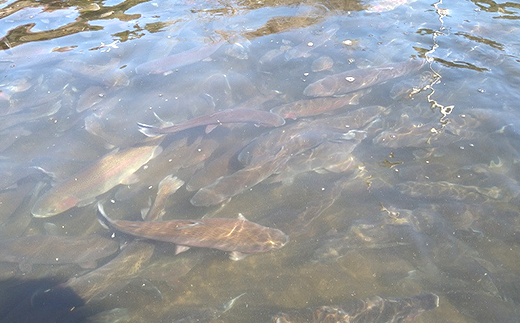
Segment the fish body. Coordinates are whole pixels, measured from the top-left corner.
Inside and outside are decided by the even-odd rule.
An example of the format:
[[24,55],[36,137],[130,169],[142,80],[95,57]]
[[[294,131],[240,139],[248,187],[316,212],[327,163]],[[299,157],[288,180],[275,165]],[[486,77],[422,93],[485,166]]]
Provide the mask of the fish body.
[[328,76],[313,83],[308,85],[304,90],[304,95],[314,97],[319,97],[345,94],[369,87],[396,78],[403,76],[419,69],[423,66],[425,62],[420,60],[413,60],[392,64],[380,67],[361,69],[351,70],[341,73]]
[[59,214],[78,205],[87,205],[93,202],[96,197],[108,191],[117,185],[130,182],[133,174],[151,159],[160,153],[162,149],[158,146],[159,142],[155,141],[109,154],[90,166],[66,180],[58,184],[40,197],[36,202],[31,211],[34,217],[40,218],[44,218]]
[[439,297],[431,292],[425,294],[417,295],[407,298],[385,298],[376,296],[362,300],[358,299],[339,306],[325,306],[293,311],[285,313],[281,313],[273,317],[271,323],[359,323],[363,322],[378,323],[395,323],[412,320],[419,315],[424,312],[438,307],[439,301]]
[[245,219],[217,218],[202,219],[196,220],[178,220],[147,222],[134,221],[112,220],[107,217],[103,210],[101,204],[98,204],[100,213],[110,225],[110,226],[119,231],[142,238],[167,242],[174,243],[180,246],[210,248],[242,254],[260,253],[278,249],[284,246],[288,241],[288,236],[281,231],[273,228],[266,227],[249,221]]
[[307,37],[298,45],[290,49],[285,52],[285,58],[287,61],[304,57],[309,57],[311,52],[312,51],[320,47],[332,38],[336,33],[339,29],[339,25],[333,24],[325,30],[317,35],[315,35],[312,33],[307,34]]
[[104,298],[110,294],[115,293],[126,286],[132,280],[137,277],[152,255],[154,250],[154,245],[145,241],[134,240],[129,244],[114,258],[106,264],[84,275],[77,277],[72,277],[67,281],[41,293],[35,294],[32,299],[38,299],[52,301],[54,297],[61,295],[67,290],[71,290],[86,303],[95,300],[99,300]]
[[416,198],[429,198],[442,199],[443,201],[452,200],[478,202],[486,202],[492,200],[500,200],[503,195],[503,191],[499,188],[495,186],[490,188],[459,184],[446,181],[428,182],[419,182],[409,181],[395,185],[401,193]]
[[267,156],[258,160],[254,163],[229,175],[220,177],[213,183],[198,190],[189,202],[196,206],[205,206],[216,205],[229,199],[247,190],[261,182],[279,170],[291,157],[287,149],[274,156]]
[[202,126],[208,126],[210,131],[215,127],[227,123],[253,123],[261,126],[272,127],[277,127],[285,124],[285,119],[274,113],[259,110],[242,108],[244,109],[229,109],[216,112],[211,114],[200,116],[182,123],[170,126],[162,127],[156,127],[149,125],[138,123],[139,129],[144,135],[151,137],[167,134],[175,133],[195,127]]
[[179,283],[179,279],[189,273],[192,269],[203,261],[208,254],[199,250],[190,250],[174,256],[163,256],[147,265],[139,275],[141,278],[156,281],[162,281],[172,287]]
[[344,96],[338,97],[328,97],[294,101],[271,109],[271,112],[275,113],[285,118],[297,119],[299,118],[318,115],[332,111],[341,108],[353,105],[358,104],[360,95],[361,97],[367,92],[357,92],[353,93],[350,93]]
[[417,245],[419,236],[413,226],[408,224],[385,224],[379,223],[356,223],[351,226],[348,232],[336,234],[323,242],[322,246],[315,250],[312,260],[314,262],[329,262],[347,256],[349,252],[353,251],[381,249],[389,249],[404,246],[413,246]]
[[142,64],[136,67],[136,73],[145,75],[154,74],[165,74],[178,68],[190,65],[203,60],[207,58],[217,51],[225,42],[220,41],[209,45],[197,46],[188,50],[163,58],[156,59]]
[[22,271],[29,272],[33,264],[44,264],[48,265],[63,264],[77,264],[86,268],[91,268],[96,266],[96,260],[109,256],[116,252],[119,248],[118,243],[113,240],[96,235],[83,236],[77,237],[59,236],[33,235],[24,237],[5,239],[0,240],[0,261],[18,263]]
[[328,56],[321,56],[313,61],[311,65],[311,70],[314,72],[320,72],[322,71],[331,69],[333,67],[334,63],[333,59]]
[[185,182],[172,175],[168,175],[158,184],[158,190],[156,198],[153,204],[144,217],[144,221],[154,221],[161,220],[165,212],[166,201],[168,197],[177,191]]

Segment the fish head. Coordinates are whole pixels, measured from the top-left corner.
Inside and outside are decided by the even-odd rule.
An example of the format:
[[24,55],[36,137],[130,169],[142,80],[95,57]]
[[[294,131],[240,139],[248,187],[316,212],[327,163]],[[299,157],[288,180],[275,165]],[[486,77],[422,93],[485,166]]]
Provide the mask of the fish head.
[[36,202],[31,211],[32,215],[37,218],[44,218],[53,216],[61,213],[77,205],[79,201],[77,197],[71,196],[59,197],[51,195],[45,195],[36,201]]

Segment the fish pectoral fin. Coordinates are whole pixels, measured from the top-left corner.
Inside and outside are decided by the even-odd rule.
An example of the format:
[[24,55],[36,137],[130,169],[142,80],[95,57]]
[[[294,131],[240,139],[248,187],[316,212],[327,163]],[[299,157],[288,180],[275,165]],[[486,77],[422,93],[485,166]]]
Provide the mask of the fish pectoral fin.
[[150,196],[148,199],[148,206],[144,208],[142,208],[140,212],[141,212],[141,216],[143,220],[145,220],[147,215],[151,209],[152,204],[152,200]]
[[232,251],[231,253],[230,251],[229,257],[231,260],[236,261],[241,260],[247,257],[250,254],[246,254],[241,252],[236,251]]
[[247,219],[242,213],[238,213],[238,219],[244,221],[248,221]]
[[140,212],[141,214],[141,218],[144,220],[146,220],[146,217],[149,212],[150,208],[151,209],[150,207],[145,207],[147,208],[142,208]]
[[205,134],[207,134],[211,132],[219,126],[218,124],[210,124],[212,125],[207,125],[205,129]]
[[176,244],[175,255],[176,255],[186,251],[190,249],[190,247],[189,246],[177,245]]
[[121,180],[120,184],[125,185],[129,185],[134,184],[139,182],[139,178],[138,176],[134,174],[131,174],[125,178],[122,180]]

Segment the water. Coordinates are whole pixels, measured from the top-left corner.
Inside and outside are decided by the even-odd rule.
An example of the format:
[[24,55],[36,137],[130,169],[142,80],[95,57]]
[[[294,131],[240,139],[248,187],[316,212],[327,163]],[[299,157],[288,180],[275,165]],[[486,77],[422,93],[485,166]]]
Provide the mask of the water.
[[[258,127],[252,124],[221,126],[206,134],[201,127],[165,137],[162,153],[136,172],[139,183],[117,186],[99,197],[111,218],[141,221],[140,211],[155,198],[159,181],[172,173],[188,184],[167,199],[165,220],[244,216],[251,221],[282,230],[292,238],[282,249],[231,262],[225,252],[196,248],[175,257],[173,245],[162,243],[147,244],[130,262],[118,261],[118,251],[94,264],[115,276],[99,283],[100,293],[86,304],[60,293],[55,297],[44,292],[93,270],[87,266],[34,264],[30,270],[15,263],[0,262],[2,298],[0,312],[3,321],[83,322],[164,322],[205,313],[212,308],[222,312],[224,304],[245,292],[216,322],[266,322],[279,311],[337,304],[373,296],[404,297],[429,292],[439,295],[440,307],[416,317],[415,322],[516,322],[520,314],[519,221],[519,143],[520,118],[516,110],[520,80],[518,25],[520,6],[511,2],[504,3],[468,1],[443,2],[288,2],[126,1],[86,2],[4,1],[0,6],[0,168],[1,238],[12,238],[38,234],[75,237],[91,234],[114,237],[97,222],[95,203],[70,209],[50,218],[32,218],[30,211],[36,200],[52,183],[68,179],[115,149],[126,149],[145,140],[135,123],[160,124],[154,114],[166,121],[178,123],[223,109],[246,107],[266,110],[292,101],[308,99],[302,92],[310,84],[329,75],[360,68],[369,69],[414,59],[426,61],[422,68],[375,86],[352,105],[324,114],[293,120],[278,128]],[[235,157],[243,146],[266,137],[270,138],[260,152],[273,156],[280,150],[294,149],[270,177],[234,196],[229,203],[196,207],[189,203],[198,189],[245,167]],[[347,112],[374,105],[381,106],[354,139],[312,143]],[[121,244],[132,243],[133,238],[115,232],[115,240]],[[319,57],[330,57],[323,70],[312,67]],[[337,134],[354,129],[348,117]]]

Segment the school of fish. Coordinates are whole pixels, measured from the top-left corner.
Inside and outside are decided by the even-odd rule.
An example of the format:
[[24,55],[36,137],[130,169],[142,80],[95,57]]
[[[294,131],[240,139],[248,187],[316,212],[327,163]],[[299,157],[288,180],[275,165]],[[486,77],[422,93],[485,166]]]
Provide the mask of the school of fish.
[[[275,7],[263,26],[249,21],[258,8],[251,4],[203,3],[170,4],[145,2],[140,5],[157,14],[142,19],[122,5],[80,4],[74,25],[95,34],[98,27],[82,21],[89,15],[114,24],[100,29],[133,23],[134,32],[115,34],[120,40],[90,48],[63,47],[40,51],[34,42],[23,43],[43,27],[33,23],[12,29],[0,41],[0,55],[0,153],[0,289],[7,291],[0,298],[0,322],[232,322],[313,323],[342,322],[391,323],[414,321],[439,322],[453,316],[463,322],[516,322],[520,314],[520,273],[515,272],[520,232],[520,178],[516,175],[520,153],[516,139],[520,118],[506,102],[498,112],[476,104],[471,109],[437,102],[432,97],[438,87],[448,92],[434,66],[461,68],[490,73],[501,60],[482,55],[479,46],[501,47],[471,34],[465,23],[453,28],[472,59],[467,63],[453,51],[453,61],[431,56],[435,51],[419,41],[426,35],[442,38],[450,35],[409,24],[414,32],[384,33],[398,14],[418,15],[420,4],[414,1],[380,0],[345,4],[341,15],[324,5],[304,4]],[[171,5],[189,9],[174,22],[156,23],[160,9],[169,12]],[[47,15],[40,22],[53,21],[56,4],[32,5]],[[469,95],[465,86],[444,97],[447,103]],[[0,9],[7,17],[19,11],[13,2]],[[412,50],[402,48],[403,38],[414,36]],[[217,17],[229,15],[237,19],[223,24]],[[382,19],[383,23],[367,24],[365,19]],[[390,56],[391,45],[401,49]],[[295,12],[293,17],[284,17],[289,9]],[[229,31],[241,24],[240,33]],[[17,19],[26,19],[23,9]]]

